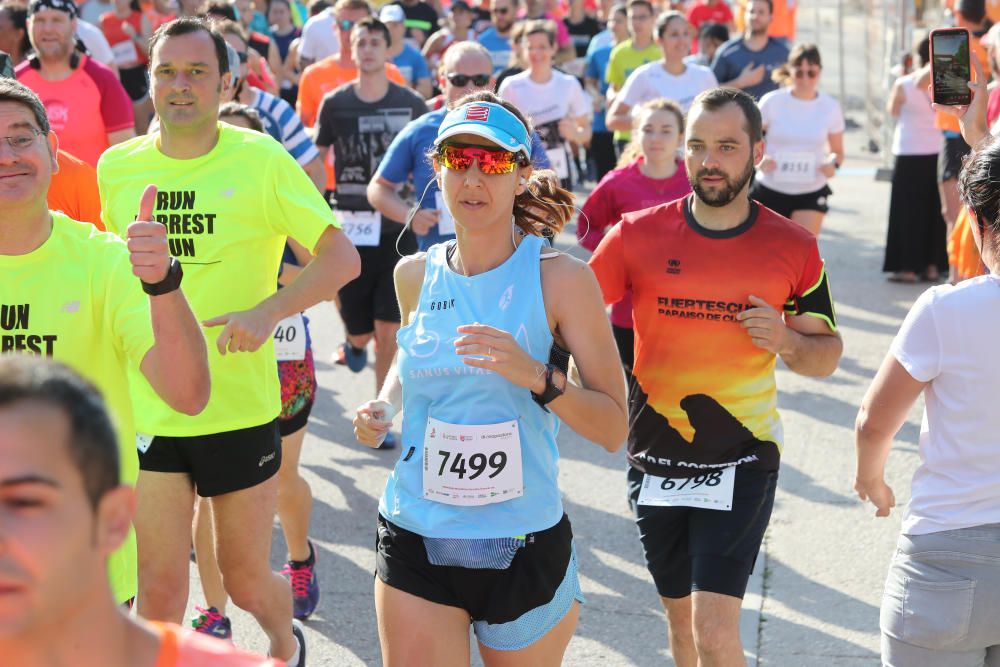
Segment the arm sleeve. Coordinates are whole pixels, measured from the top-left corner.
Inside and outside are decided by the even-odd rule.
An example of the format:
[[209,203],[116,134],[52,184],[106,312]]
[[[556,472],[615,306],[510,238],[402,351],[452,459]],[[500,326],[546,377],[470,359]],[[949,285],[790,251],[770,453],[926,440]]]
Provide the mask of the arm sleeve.
[[831,331],[837,331],[834,305],[828,277],[825,269],[825,265],[819,254],[818,248],[815,239],[810,239],[810,243],[804,264],[797,279],[795,290],[785,307],[785,313],[792,315],[807,315],[821,319],[827,324]]
[[594,55],[595,52],[588,50],[585,60],[585,77],[597,80],[601,79],[599,65]]
[[268,160],[269,180],[272,191],[265,199],[268,210],[267,219],[272,228],[279,234],[293,238],[309,250],[313,251],[320,237],[328,226],[340,227],[322,194],[317,189],[308,176],[297,164],[292,157],[275,143],[274,155]]
[[563,21],[555,21],[557,29],[557,45],[560,49],[571,43],[571,38],[567,27]]
[[418,56],[413,58],[413,77],[416,82],[422,79],[432,77],[426,60],[421,53]]
[[610,184],[606,178],[598,184],[584,203],[581,209],[581,214],[577,221],[577,237],[581,245],[594,253],[604,236],[607,227],[617,221],[612,219],[611,203],[609,193]]
[[569,112],[573,117],[592,117],[592,110],[593,108],[588,96],[584,91],[578,80],[574,77],[569,79],[570,83]]
[[731,73],[732,66],[730,61],[724,57],[722,53],[717,53],[711,67],[713,73],[720,84],[728,82],[734,79],[738,73]]
[[941,340],[933,311],[935,288],[931,288],[922,294],[913,305],[890,347],[890,352],[912,377],[921,382],[929,382],[940,374],[941,358]]
[[845,132],[845,122],[841,106],[835,99],[833,102],[833,107],[830,114],[830,124],[828,130],[828,134],[835,134]]
[[631,107],[635,107],[641,100],[641,92],[643,77],[636,75],[641,71],[641,68],[633,72],[625,81],[620,90],[619,96],[623,103],[627,104]]
[[605,304],[613,304],[619,302],[624,296],[628,288],[627,271],[625,265],[622,238],[622,223],[618,222],[605,236],[598,246],[588,263],[594,272],[601,287]]
[[116,132],[134,127],[134,112],[131,100],[122,85],[110,70],[97,65],[92,61],[88,61],[86,66],[88,74],[98,87],[101,96],[100,109],[106,132]]
[[315,34],[317,22],[308,20],[302,29],[299,48],[299,55],[304,58],[312,60],[316,60],[315,47]]
[[320,105],[318,114],[316,120],[316,145],[324,148],[332,145],[336,137],[336,130],[331,120],[330,116],[332,113],[332,96],[327,96]]
[[316,158],[319,153],[314,143],[305,131],[303,124],[289,104],[277,97],[279,115],[278,114],[283,146],[295,159],[299,165],[307,164]]
[[311,65],[302,73],[296,105],[296,110],[302,122],[308,127],[312,127],[316,124],[319,101],[315,99],[315,92],[313,81],[314,73],[310,71]]
[[611,54],[605,74],[605,79],[608,84],[616,86],[620,88],[625,82],[624,72],[622,70],[619,57],[615,57],[620,53],[614,49]]
[[415,169],[415,159],[424,159],[422,155],[418,155],[414,143],[410,138],[416,135],[410,131],[411,126],[409,124],[404,130],[395,136],[375,173],[375,177],[381,177],[393,184],[400,185],[407,181]]

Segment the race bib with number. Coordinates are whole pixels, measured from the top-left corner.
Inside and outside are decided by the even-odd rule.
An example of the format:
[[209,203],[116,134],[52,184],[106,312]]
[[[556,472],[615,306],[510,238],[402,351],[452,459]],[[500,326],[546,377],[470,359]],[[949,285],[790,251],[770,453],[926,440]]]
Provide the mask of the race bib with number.
[[456,232],[454,219],[446,205],[443,198],[443,194],[438,190],[435,194],[436,207],[439,214],[438,221],[438,232],[442,235],[455,235]]
[[360,211],[350,211],[336,210],[335,214],[344,232],[355,246],[379,246],[381,232],[381,217],[378,212]]
[[111,46],[114,61],[116,65],[121,66],[135,64],[139,59],[138,52],[135,43],[131,40],[116,43]]
[[148,435],[140,433],[136,433],[136,447],[139,452],[144,454],[149,448],[153,439],[153,436]]
[[293,361],[305,359],[306,344],[305,325],[301,312],[280,321],[273,332],[276,357],[277,361]]
[[777,166],[773,174],[775,182],[791,184],[808,184],[815,180],[817,168],[817,159],[815,153],[803,152],[790,152],[788,153],[779,153],[776,157]]
[[562,145],[555,148],[547,148],[546,153],[551,169],[556,172],[560,179],[565,179],[569,178],[569,172],[568,159],[565,148]]
[[735,466],[710,472],[706,472],[690,478],[666,478],[645,474],[638,499],[638,505],[667,506],[684,506],[727,511],[731,510],[735,475]]
[[428,417],[423,454],[423,498],[448,505],[475,506],[498,503],[522,496],[524,491],[522,463],[518,424],[516,420],[490,425],[453,425]]

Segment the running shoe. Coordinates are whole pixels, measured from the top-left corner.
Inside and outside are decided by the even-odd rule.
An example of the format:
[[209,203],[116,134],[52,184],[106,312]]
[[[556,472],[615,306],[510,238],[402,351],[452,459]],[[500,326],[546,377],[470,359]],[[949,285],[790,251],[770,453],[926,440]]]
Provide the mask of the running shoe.
[[194,616],[191,621],[191,625],[196,632],[226,640],[232,640],[232,633],[231,622],[229,618],[219,613],[215,607],[203,608],[197,605],[195,609],[198,615]]
[[303,627],[298,620],[293,620],[292,625],[292,632],[298,643],[299,649],[299,659],[295,665],[289,663],[288,667],[306,667],[306,645]]
[[318,604],[320,592],[316,570],[316,554],[313,543],[309,540],[310,555],[308,561],[287,561],[281,573],[290,583],[293,595],[293,618],[301,620],[305,620],[314,612]]
[[382,450],[390,450],[395,448],[397,444],[395,435],[390,431],[386,435],[383,442],[376,448]]
[[359,373],[366,367],[367,361],[367,352],[365,348],[356,348],[349,343],[345,341],[340,347],[337,354],[338,358],[342,355],[344,359],[344,363],[353,373]]

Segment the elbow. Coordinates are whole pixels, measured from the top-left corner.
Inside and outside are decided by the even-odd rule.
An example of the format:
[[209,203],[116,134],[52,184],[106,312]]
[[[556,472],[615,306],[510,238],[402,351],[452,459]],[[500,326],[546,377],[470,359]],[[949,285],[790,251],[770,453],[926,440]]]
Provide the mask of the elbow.
[[620,450],[627,439],[629,430],[627,414],[623,412],[604,433],[598,444],[609,453],[614,453]]
[[199,373],[200,377],[194,382],[190,384],[185,384],[184,389],[168,402],[174,410],[188,416],[195,416],[201,413],[208,404],[211,392],[211,385],[206,359],[206,365],[203,373]]

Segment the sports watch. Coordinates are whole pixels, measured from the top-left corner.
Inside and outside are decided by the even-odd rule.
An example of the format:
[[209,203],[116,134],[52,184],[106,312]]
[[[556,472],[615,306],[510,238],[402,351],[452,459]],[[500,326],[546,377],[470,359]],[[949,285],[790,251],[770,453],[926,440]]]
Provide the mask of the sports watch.
[[179,288],[182,280],[183,274],[181,263],[175,258],[171,256],[168,271],[164,279],[157,283],[148,283],[144,281],[140,281],[143,289],[146,294],[152,296],[157,296],[167,294]]
[[533,400],[547,410],[546,405],[555,399],[563,395],[565,391],[567,382],[566,374],[558,367],[550,363],[546,364],[545,379],[545,387],[542,393],[538,394],[531,392]]

